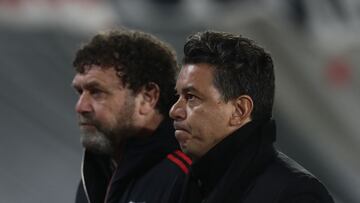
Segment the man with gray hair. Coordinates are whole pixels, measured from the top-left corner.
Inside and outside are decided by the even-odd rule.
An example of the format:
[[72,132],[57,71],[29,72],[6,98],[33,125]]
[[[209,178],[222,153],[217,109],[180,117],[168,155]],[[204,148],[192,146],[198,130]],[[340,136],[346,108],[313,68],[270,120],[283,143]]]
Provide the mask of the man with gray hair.
[[174,52],[169,46],[153,36],[139,31],[123,30],[114,30],[94,36],[91,41],[81,48],[77,53],[73,63],[76,70],[76,74],[73,80],[73,86],[79,95],[76,107],[79,119],[79,124],[82,132],[81,141],[85,149],[82,166],[82,179],[77,192],[76,203],[82,203],[86,202],[97,203],[101,202],[112,203],[144,202],[149,203],[172,203],[178,199],[186,173],[191,160],[179,150],[178,144],[174,137],[174,130],[167,113],[175,100],[174,87],[177,64]]

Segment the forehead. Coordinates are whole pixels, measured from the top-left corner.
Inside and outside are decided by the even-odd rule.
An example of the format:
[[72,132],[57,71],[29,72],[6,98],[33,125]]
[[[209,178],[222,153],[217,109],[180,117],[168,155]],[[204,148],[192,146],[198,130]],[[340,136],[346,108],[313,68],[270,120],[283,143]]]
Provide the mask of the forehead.
[[72,82],[74,86],[81,85],[94,82],[105,85],[108,84],[108,85],[113,84],[119,84],[120,80],[120,79],[117,75],[117,73],[114,68],[103,68],[99,66],[93,65],[91,67],[86,69],[83,73],[77,73],[74,78]]
[[177,84],[177,86],[192,86],[199,85],[208,86],[212,86],[213,82],[213,72],[212,68],[209,64],[201,63],[199,64],[187,64],[183,66],[178,77]]

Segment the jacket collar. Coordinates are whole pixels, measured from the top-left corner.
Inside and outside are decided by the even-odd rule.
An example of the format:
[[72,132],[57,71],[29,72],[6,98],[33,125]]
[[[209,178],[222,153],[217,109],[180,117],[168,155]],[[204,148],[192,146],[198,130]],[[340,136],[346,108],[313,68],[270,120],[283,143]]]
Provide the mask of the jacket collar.
[[[244,187],[248,186],[246,184],[255,173],[262,168],[262,165],[267,163],[272,157],[272,155],[264,156],[262,151],[266,149],[272,148],[272,144],[275,140],[275,123],[271,120],[264,121],[253,121],[248,123],[233,133],[228,136],[214,147],[200,159],[193,164],[190,170],[190,179],[194,179],[197,180],[201,195],[206,198],[216,186],[222,185],[222,188],[228,188],[225,190],[231,190],[230,188],[233,182],[242,182]],[[235,175],[230,171],[235,171]],[[227,178],[227,174],[232,174]],[[224,178],[228,180],[222,182]]]
[[[138,139],[130,139],[126,142],[123,153],[123,158],[116,169],[114,169],[110,156],[94,154],[87,150],[85,150],[82,166],[82,179],[84,186],[85,192],[91,201],[89,202],[103,202],[104,200],[108,185],[111,185],[110,191],[108,191],[111,197],[115,188],[117,190],[121,188],[125,189],[125,184],[136,175],[144,172],[164,158],[165,158],[167,154],[179,148],[178,144],[174,136],[174,131],[172,122],[169,118],[165,118],[154,133],[149,137]],[[115,187],[112,186],[116,183]]]
[[161,160],[165,158],[167,154],[168,154],[179,148],[179,146],[175,138],[173,125],[171,119],[165,119],[151,136],[144,138],[136,138],[127,140],[124,149],[124,154],[123,158],[119,164],[118,169],[115,174],[113,181],[115,182],[122,179],[126,178],[128,176],[132,176],[138,173],[143,173],[141,172],[146,171]]
[[92,152],[88,150],[84,150],[84,153],[81,166],[81,172],[82,184],[85,194],[86,198],[89,203],[98,202],[102,202],[105,196],[108,181],[110,180],[113,171],[113,167],[110,156],[98,154]]

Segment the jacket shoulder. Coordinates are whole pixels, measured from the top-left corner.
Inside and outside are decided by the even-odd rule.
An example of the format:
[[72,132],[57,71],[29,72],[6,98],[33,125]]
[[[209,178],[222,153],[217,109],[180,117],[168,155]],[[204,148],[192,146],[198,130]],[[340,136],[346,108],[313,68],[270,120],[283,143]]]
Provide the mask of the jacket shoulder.
[[183,173],[188,174],[190,165],[192,164],[192,160],[185,154],[181,151],[180,150],[176,150],[173,152],[168,154],[167,156],[167,160],[171,162],[173,166],[174,165],[178,167],[177,168],[181,170]]
[[181,152],[177,150],[169,154],[161,161],[144,174],[144,175],[136,180],[132,186],[132,191],[133,191],[128,199],[135,202],[138,201],[153,200],[149,202],[157,202],[162,203],[169,202],[173,202],[177,201],[181,194],[183,186],[188,170],[189,165],[187,161],[189,161],[188,157]]
[[165,183],[171,184],[172,181],[179,179],[184,179],[189,171],[189,167],[191,163],[191,160],[184,154],[181,151],[177,150],[173,152],[168,154],[165,158],[153,167],[147,172],[146,173],[142,179],[146,180],[149,179],[149,180],[156,179],[157,184],[162,183],[167,184]]
[[323,184],[312,174],[296,162],[281,152],[277,152],[274,160],[258,177],[253,183],[251,188],[249,189],[248,198],[249,202],[302,202],[334,203],[329,193]]

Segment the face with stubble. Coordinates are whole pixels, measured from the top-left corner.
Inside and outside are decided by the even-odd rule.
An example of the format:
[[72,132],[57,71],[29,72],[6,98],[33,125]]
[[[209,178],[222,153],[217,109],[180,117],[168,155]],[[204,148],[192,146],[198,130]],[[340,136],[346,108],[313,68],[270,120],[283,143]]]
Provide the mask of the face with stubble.
[[195,160],[199,159],[218,143],[237,128],[231,125],[231,120],[236,109],[233,102],[225,102],[222,98],[220,91],[214,86],[213,79],[213,73],[211,65],[202,63],[204,64],[185,64],[182,69],[177,79],[176,88],[179,97],[177,101],[172,107],[169,114],[174,120],[175,136],[179,143],[182,150]]
[[75,89],[78,93],[78,100],[75,109],[78,115],[80,128],[82,132],[81,137],[82,144],[85,148],[94,152],[105,154],[113,154],[116,149],[121,145],[124,138],[132,134],[134,130],[133,119],[134,121],[135,97],[130,89],[123,85],[114,68],[103,68],[99,66],[93,65],[85,69],[85,73],[77,73],[74,78],[72,84]]

